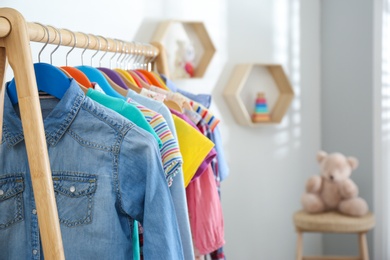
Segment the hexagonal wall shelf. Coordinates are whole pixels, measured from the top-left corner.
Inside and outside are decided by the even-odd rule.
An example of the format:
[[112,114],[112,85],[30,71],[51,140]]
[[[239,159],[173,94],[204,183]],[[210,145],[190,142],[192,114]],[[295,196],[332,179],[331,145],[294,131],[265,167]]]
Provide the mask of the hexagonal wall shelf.
[[[294,93],[288,78],[285,73],[282,66],[278,64],[240,64],[235,67],[228,84],[224,90],[223,94],[237,122],[242,125],[249,126],[253,126],[266,123],[280,123],[287,111],[294,97]],[[251,116],[240,95],[247,82],[249,76],[253,68],[258,66],[264,68],[268,71],[274,82],[279,92],[275,103],[269,114],[269,120],[262,122],[253,122]]]
[[[192,78],[199,78],[203,77],[216,51],[214,46],[203,22],[195,21],[189,21],[167,20],[169,21],[164,21],[159,24],[151,40],[154,42],[158,42],[164,45],[164,41],[165,41],[170,30],[177,24],[181,24],[188,38],[194,43],[195,47],[196,63],[193,69],[194,69]],[[174,79],[172,68],[169,71],[170,76]],[[164,47],[168,50],[169,46]]]

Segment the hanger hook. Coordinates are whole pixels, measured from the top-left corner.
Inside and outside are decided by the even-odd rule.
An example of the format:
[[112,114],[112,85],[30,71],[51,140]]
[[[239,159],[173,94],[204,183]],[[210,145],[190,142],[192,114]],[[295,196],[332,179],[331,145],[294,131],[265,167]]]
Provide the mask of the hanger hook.
[[132,69],[137,69],[136,63],[135,63],[137,59],[139,54],[138,53],[138,43],[134,41],[132,43],[133,50],[133,54],[131,59],[132,65]]
[[145,54],[143,62],[144,69],[149,71],[148,65],[150,60],[151,60],[152,54],[151,49],[150,51],[150,46],[151,45],[147,44],[144,46],[145,50]]
[[149,52],[147,46],[145,45],[143,45],[143,56],[142,65],[145,70],[147,70],[147,65],[146,65],[147,63],[146,62],[148,59]]
[[90,43],[90,36],[88,34],[84,33],[81,33],[86,36],[87,40],[87,45],[84,49],[81,54],[81,64],[84,65],[83,60],[83,56],[85,52],[89,47]]
[[119,60],[122,55],[123,55],[124,51],[124,42],[122,40],[118,40],[121,44],[121,50],[120,54],[117,59],[116,64],[117,67],[120,68],[120,65]]
[[136,41],[132,42],[132,43],[134,47],[134,52],[132,60],[133,62],[132,67],[133,69],[137,69],[136,62],[138,59],[139,54],[138,51],[138,42],[134,42]]
[[77,44],[77,40],[76,36],[74,32],[68,29],[62,29],[68,31],[72,34],[72,35],[74,42],[74,43],[71,49],[67,52],[66,57],[66,66],[68,66],[68,55],[73,51]]
[[48,30],[47,26],[44,25],[40,23],[36,22],[35,23],[41,26],[43,27],[41,28],[43,28],[45,32],[44,35],[45,36],[47,32],[47,40],[41,49],[38,54],[38,62],[40,63],[41,61],[40,56],[41,58],[41,54],[49,42],[50,38],[49,30]]
[[93,58],[97,55],[98,51],[99,53],[101,49],[101,42],[98,36],[94,35],[92,36],[95,37],[98,43],[98,49],[91,57],[91,65],[92,67],[92,62]]
[[152,65],[153,63],[156,59],[158,55],[157,49],[156,51],[153,45],[149,44],[150,48],[151,46],[151,52],[150,50],[151,55],[150,59],[148,61],[148,70],[151,71],[152,69]]
[[126,66],[126,69],[130,69],[129,66],[131,60],[133,55],[132,56],[133,52],[133,47],[132,42],[127,43],[130,45],[129,49],[130,49],[126,58],[124,62],[125,62]]
[[112,59],[117,55],[118,49],[118,43],[117,39],[113,39],[115,43],[115,51],[114,55],[110,58],[109,62],[110,66],[110,70],[112,67]]
[[141,64],[139,63],[142,57],[142,52],[141,47],[142,49],[142,44],[141,44],[138,42],[136,42],[136,45],[138,45],[138,48],[136,48],[137,55],[136,58],[135,62],[134,62],[136,67],[139,68],[143,68],[139,65]]
[[120,61],[121,68],[123,69],[122,63],[128,54],[127,42],[123,41],[123,43],[125,54],[124,56]]
[[50,54],[50,64],[52,64],[52,56],[57,50],[62,43],[62,37],[61,33],[58,29],[54,27],[49,25],[51,27],[58,33],[59,37],[59,43],[56,47]]
[[97,36],[103,38],[105,40],[106,44],[107,47],[105,52],[101,57],[99,60],[99,67],[101,67],[101,62],[104,56],[108,53],[110,49],[109,42],[107,38],[102,36]]

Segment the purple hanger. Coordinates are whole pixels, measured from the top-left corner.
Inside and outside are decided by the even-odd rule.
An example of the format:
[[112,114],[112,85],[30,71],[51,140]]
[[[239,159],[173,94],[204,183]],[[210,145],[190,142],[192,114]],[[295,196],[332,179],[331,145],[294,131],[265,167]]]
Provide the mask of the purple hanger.
[[118,74],[116,71],[106,68],[100,67],[97,69],[103,72],[114,82],[121,87],[126,90],[128,90],[128,88],[126,84]]

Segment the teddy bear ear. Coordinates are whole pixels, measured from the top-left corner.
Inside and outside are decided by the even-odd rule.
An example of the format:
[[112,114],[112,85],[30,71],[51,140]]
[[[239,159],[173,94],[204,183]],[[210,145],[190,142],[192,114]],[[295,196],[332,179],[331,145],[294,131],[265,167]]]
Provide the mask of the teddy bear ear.
[[320,164],[325,157],[326,159],[327,154],[328,155],[324,150],[323,152],[322,150],[318,152],[317,155],[317,160]]
[[348,157],[347,160],[352,169],[353,170],[357,168],[359,163],[357,158],[353,157]]

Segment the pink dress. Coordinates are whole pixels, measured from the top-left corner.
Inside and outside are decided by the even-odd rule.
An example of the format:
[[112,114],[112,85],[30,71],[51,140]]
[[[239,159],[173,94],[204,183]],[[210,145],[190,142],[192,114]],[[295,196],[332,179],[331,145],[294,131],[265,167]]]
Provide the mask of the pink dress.
[[218,194],[213,172],[211,166],[209,165],[201,176],[190,183],[186,188],[187,202],[188,207],[190,224],[192,233],[195,250],[196,255],[206,255],[216,250],[224,245],[224,225],[223,214],[220,200]]

